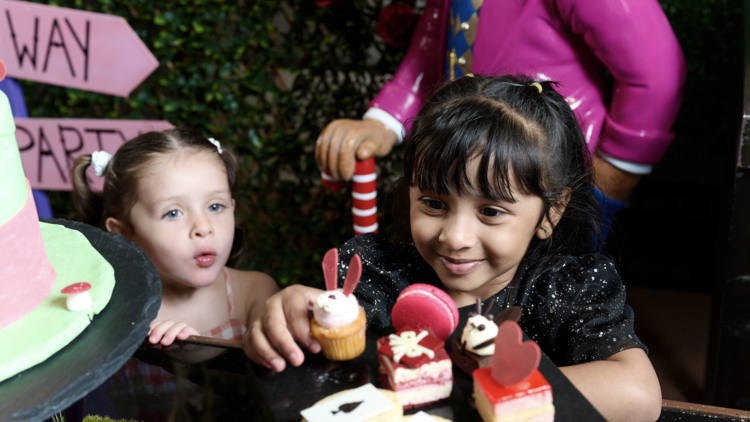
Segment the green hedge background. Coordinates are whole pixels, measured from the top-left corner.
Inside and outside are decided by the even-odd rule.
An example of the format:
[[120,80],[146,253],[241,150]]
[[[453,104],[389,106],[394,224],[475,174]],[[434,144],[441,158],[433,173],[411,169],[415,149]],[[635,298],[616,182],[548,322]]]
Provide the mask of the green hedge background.
[[[97,0],[55,0],[49,4],[124,16],[161,64],[127,99],[22,81],[31,117],[68,117],[142,119],[165,119],[177,126],[191,127],[230,146],[240,158],[242,170],[237,216],[245,231],[245,255],[241,267],[269,272],[280,284],[302,283],[319,286],[323,284],[319,263],[325,250],[342,245],[352,234],[349,192],[331,193],[322,189],[312,150],[316,137],[328,122],[336,118],[360,118],[370,100],[395,70],[406,49],[387,46],[373,34],[382,1],[376,0],[341,0],[328,7],[316,7],[311,0],[246,0],[242,1],[202,0]],[[684,105],[676,126],[678,137],[665,160],[665,168],[677,168],[698,158],[719,163],[719,154],[702,151],[706,142],[726,144],[733,141],[740,111],[732,93],[741,89],[742,37],[742,3],[728,0],[660,1],[679,38],[690,67]],[[380,161],[379,195],[381,232],[391,233],[390,211],[383,200],[387,183],[400,167],[399,153]],[[54,214],[71,218],[73,210],[70,192],[51,192]]]

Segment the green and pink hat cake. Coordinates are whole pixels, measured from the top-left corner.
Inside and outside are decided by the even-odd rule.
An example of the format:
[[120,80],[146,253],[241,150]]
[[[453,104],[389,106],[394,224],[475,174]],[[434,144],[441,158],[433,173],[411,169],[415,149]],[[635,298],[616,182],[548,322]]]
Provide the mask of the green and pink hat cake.
[[[0,268],[0,376],[0,382],[45,360],[74,340],[104,308],[109,301],[115,284],[114,269],[93,247],[81,233],[58,225],[39,222],[30,185],[24,174],[20,154],[15,137],[15,126],[7,97],[0,91],[0,254],[3,258]],[[62,292],[67,286],[82,282],[90,283],[92,303],[86,310],[74,312],[66,308],[66,294]]]

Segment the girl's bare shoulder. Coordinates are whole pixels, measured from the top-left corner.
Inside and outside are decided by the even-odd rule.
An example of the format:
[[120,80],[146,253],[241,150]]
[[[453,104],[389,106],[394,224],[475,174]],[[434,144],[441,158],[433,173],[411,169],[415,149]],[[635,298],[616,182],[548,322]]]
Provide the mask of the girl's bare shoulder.
[[271,291],[272,294],[278,291],[278,286],[273,278],[269,275],[265,273],[257,271],[245,271],[228,268],[231,279],[232,289],[247,290],[259,293],[266,291]]
[[241,302],[246,303],[245,311],[248,311],[257,303],[262,305],[268,297],[276,293],[279,289],[274,279],[269,275],[265,273],[257,271],[245,271],[228,268],[235,302],[239,307]]

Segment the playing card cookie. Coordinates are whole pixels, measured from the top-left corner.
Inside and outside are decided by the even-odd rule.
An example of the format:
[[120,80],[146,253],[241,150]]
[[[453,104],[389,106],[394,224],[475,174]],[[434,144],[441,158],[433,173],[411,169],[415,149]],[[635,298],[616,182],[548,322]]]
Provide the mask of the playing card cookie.
[[338,253],[337,249],[331,249],[325,255],[322,263],[327,291],[318,296],[313,307],[313,318],[311,322],[311,333],[321,345],[323,355],[328,359],[340,361],[353,359],[363,353],[365,348],[365,338],[366,316],[364,311],[358,304],[357,300],[352,293],[355,289],[361,275],[362,266],[360,257],[356,253],[350,262],[343,289],[337,289],[337,277]]
[[421,411],[413,415],[404,416],[403,421],[406,422],[451,422],[450,420],[437,416],[428,414]]
[[322,399],[309,408],[302,411],[302,422],[329,422],[333,420],[344,422],[355,420],[365,422],[401,422],[403,415],[403,409],[396,394],[391,391],[375,388],[371,383],[355,389],[345,390]]

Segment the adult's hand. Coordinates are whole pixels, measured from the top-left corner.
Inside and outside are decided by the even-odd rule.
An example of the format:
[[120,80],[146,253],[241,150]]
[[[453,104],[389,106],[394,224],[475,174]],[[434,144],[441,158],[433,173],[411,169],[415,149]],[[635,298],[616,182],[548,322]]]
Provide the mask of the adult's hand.
[[338,119],[328,124],[317,139],[315,153],[317,163],[329,174],[333,177],[340,180],[350,180],[354,172],[356,159],[363,160],[372,156],[382,157],[390,153],[398,138],[396,134],[378,120],[370,119],[357,120],[347,119]]
[[594,177],[594,182],[599,189],[608,197],[614,200],[623,201],[629,196],[640,180],[642,176],[624,171],[614,166],[595,153],[592,158]]

